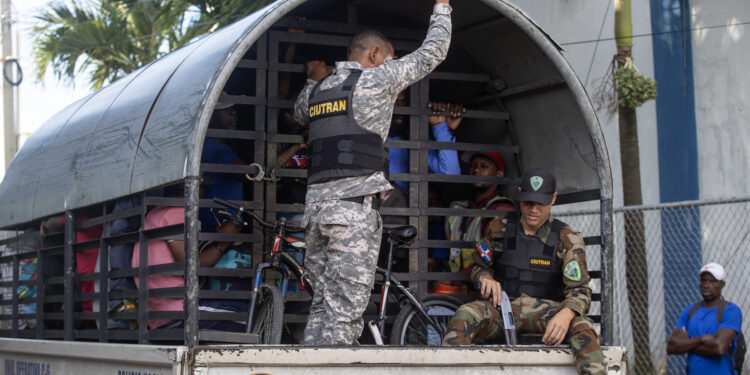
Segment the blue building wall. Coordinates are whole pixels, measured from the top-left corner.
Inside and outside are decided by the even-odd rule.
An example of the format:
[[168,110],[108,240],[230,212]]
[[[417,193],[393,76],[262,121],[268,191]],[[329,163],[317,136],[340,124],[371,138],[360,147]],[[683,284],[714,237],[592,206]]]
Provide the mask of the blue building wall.
[[[699,199],[698,157],[693,78],[693,64],[691,33],[690,8],[688,0],[651,0],[651,16],[655,78],[658,84],[657,115],[659,182],[660,201],[664,203]],[[701,251],[700,211],[696,208],[678,208],[663,211],[661,219],[664,272],[666,335],[672,330],[683,308],[689,303],[700,299],[696,273],[700,268],[702,260]],[[668,373],[679,373],[684,371],[684,356],[668,356]]]

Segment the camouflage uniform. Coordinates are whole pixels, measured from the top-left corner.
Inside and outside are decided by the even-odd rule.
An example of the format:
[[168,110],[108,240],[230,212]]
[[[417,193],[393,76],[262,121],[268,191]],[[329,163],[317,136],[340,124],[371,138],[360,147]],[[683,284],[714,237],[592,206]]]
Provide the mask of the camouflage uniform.
[[[563,276],[565,299],[561,301],[534,298],[524,294],[511,301],[517,332],[543,334],[546,330],[548,321],[565,306],[577,313],[571,322],[566,337],[572,348],[579,374],[606,374],[606,367],[598,338],[591,321],[583,315],[589,310],[591,300],[590,277],[587,268],[583,237],[567,225],[560,230],[560,241],[555,250],[555,255],[562,260],[563,267],[576,261],[580,271],[578,279]],[[448,331],[443,341],[443,345],[465,345],[498,337],[502,332],[502,322],[499,312],[489,301],[478,300],[462,305],[448,325]],[[474,252],[474,261],[477,265],[472,271],[472,282],[476,285],[482,275],[494,275],[491,265],[484,261],[478,252]],[[495,218],[489,226],[494,238],[501,237],[505,230],[504,226],[507,222],[506,214],[501,215]],[[497,257],[503,252],[503,240],[491,240],[486,236],[482,241],[495,253],[493,257]],[[551,231],[552,217],[538,230],[534,237],[545,243]]]
[[[382,231],[380,214],[371,208],[372,196],[380,192],[393,189],[382,171],[365,176],[342,178],[308,186],[303,223],[307,226],[305,271],[310,278],[315,292],[305,333],[304,343],[308,345],[351,345],[358,338],[364,326],[362,316],[367,304],[372,287]],[[426,38],[420,48],[398,60],[388,58],[383,65],[370,69],[364,69],[353,90],[352,105],[355,120],[359,126],[386,139],[390,125],[394,104],[399,92],[426,76],[446,57],[450,41],[451,27],[450,15],[452,8],[446,4],[435,4]],[[324,90],[340,84],[348,77],[352,69],[363,69],[357,61],[337,62],[335,73],[322,83],[320,89]],[[309,80],[295,103],[295,119],[303,124],[308,123],[308,99],[315,82]],[[341,198],[368,196],[362,204],[341,200]]]

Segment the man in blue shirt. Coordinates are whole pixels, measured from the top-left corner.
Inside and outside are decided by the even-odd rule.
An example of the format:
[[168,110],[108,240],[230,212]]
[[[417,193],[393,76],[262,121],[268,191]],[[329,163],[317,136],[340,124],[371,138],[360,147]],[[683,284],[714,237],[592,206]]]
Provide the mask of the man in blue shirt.
[[[668,354],[681,354],[688,353],[686,370],[686,374],[736,374],[732,355],[737,343],[738,335],[741,331],[742,317],[741,311],[737,305],[725,302],[720,294],[725,284],[725,270],[721,265],[714,263],[709,263],[699,270],[700,282],[700,290],[704,300],[699,304],[687,306],[682,312],[674,329],[670,334],[667,347]],[[723,315],[720,320],[716,313],[723,307]]]
[[[453,133],[462,121],[461,114],[466,111],[464,107],[454,104],[434,102],[430,102],[429,105],[435,115],[428,117],[431,130],[429,141],[446,142],[456,142]],[[428,172],[435,174],[460,175],[461,171],[456,150],[432,150],[428,150]],[[390,174],[401,173],[409,173],[409,150],[401,148],[389,148],[390,165],[389,170]],[[388,140],[406,140],[405,134],[408,134],[407,116],[399,115],[393,115],[392,124]],[[406,106],[405,92],[400,92],[394,106]],[[395,184],[408,196],[408,181],[396,181]],[[447,110],[450,114],[448,117],[440,114]]]
[[[225,173],[209,172],[202,172],[203,181],[202,186],[205,199],[210,199],[217,197],[226,200],[243,201],[243,188],[242,175],[234,175]],[[228,164],[247,165],[222,138],[206,137],[203,145],[201,163],[214,164]],[[237,129],[237,113],[233,103],[226,93],[222,92],[216,105],[209,125],[210,129],[233,130]],[[202,227],[202,231],[214,232],[217,224],[209,208],[205,207],[199,210],[199,217]]]

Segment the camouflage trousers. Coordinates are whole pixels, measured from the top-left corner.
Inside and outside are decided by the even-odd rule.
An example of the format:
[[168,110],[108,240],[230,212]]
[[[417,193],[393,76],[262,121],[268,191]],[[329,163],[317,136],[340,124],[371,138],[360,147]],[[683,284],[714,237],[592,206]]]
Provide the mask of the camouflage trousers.
[[[466,345],[500,337],[503,333],[503,325],[499,310],[486,300],[478,300],[461,306],[448,324],[447,332],[442,345]],[[576,365],[580,374],[606,374],[606,367],[604,358],[597,335],[591,322],[585,318],[577,316],[571,322],[566,337],[574,354]],[[560,310],[560,303],[553,301],[533,298],[524,294],[511,302],[517,333],[543,334],[547,326],[547,322]]]
[[362,315],[368,304],[374,282],[374,276],[382,234],[382,222],[378,211],[371,208],[371,198],[366,198],[363,204],[337,200],[317,202],[307,205],[303,222],[307,222],[305,266],[305,272],[311,280],[314,296],[304,334],[304,345],[352,345],[361,334],[364,326]]

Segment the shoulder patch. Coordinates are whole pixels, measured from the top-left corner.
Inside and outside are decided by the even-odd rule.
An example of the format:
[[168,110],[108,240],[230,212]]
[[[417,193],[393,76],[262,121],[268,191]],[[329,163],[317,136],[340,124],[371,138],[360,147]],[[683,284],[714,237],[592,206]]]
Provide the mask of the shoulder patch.
[[576,281],[581,281],[581,271],[579,265],[577,261],[574,260],[566,264],[563,272],[564,276],[571,280]]

